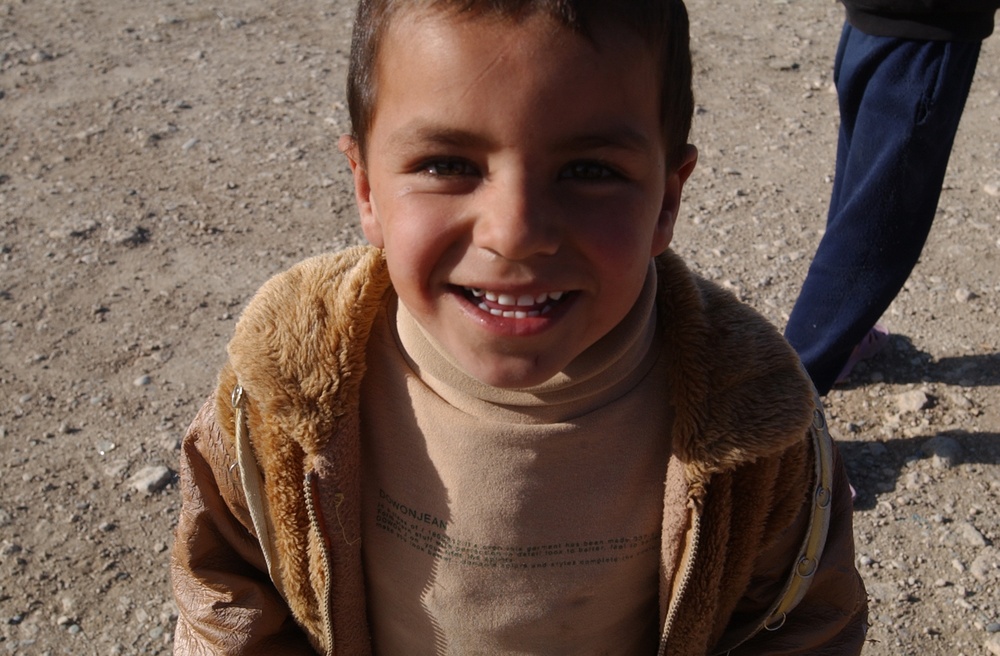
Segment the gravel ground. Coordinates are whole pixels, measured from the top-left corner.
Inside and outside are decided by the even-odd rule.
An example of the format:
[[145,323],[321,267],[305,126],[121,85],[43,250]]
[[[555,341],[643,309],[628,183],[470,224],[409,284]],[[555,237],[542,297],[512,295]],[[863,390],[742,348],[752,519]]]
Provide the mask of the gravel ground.
[[[119,0],[16,0],[0,3],[0,652],[24,654],[167,654],[176,611],[169,592],[167,561],[179,504],[176,483],[178,445],[186,425],[211,389],[236,317],[254,290],[268,277],[307,256],[360,241],[346,165],[335,150],[337,136],[348,127],[343,92],[351,8],[345,1],[268,3],[256,0],[210,6],[170,0],[150,8]],[[883,320],[893,333],[890,347],[827,398],[831,422],[859,494],[855,513],[858,561],[870,591],[873,625],[865,655],[1000,655],[1000,332],[1000,38],[987,41],[954,152],[934,231],[920,265]],[[833,169],[837,112],[830,72],[843,9],[831,1],[749,0],[737,5],[690,0],[698,103],[693,139],[702,155],[688,188],[674,247],[698,270],[723,283],[782,327],[822,231]]]

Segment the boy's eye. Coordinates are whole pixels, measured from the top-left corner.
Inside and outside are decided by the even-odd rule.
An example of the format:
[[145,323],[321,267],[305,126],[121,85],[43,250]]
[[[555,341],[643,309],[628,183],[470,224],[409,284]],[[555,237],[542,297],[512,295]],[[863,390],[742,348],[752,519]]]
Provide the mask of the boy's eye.
[[448,177],[467,176],[476,174],[476,169],[467,161],[459,159],[447,159],[433,160],[425,163],[422,167],[422,171],[433,176]]
[[617,178],[621,177],[619,173],[609,166],[603,163],[595,161],[582,161],[572,163],[563,169],[559,175],[560,179],[597,180],[603,180]]

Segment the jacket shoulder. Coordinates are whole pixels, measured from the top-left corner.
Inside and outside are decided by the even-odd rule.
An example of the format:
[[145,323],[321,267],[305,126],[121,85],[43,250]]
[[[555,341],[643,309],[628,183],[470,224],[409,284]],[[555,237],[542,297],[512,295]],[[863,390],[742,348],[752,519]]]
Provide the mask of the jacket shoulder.
[[816,405],[813,387],[796,354],[772,323],[720,286],[691,272],[675,254],[658,259],[660,286],[660,313],[666,341],[665,350],[671,361],[674,395],[680,429],[678,447],[688,451],[689,462],[699,462],[706,472],[729,470],[759,458],[773,456],[806,438]]
[[[369,247],[356,247],[345,251],[317,256],[306,260],[267,281],[253,297],[240,317],[228,347],[229,361],[223,375],[243,387],[256,413],[268,417],[299,416],[317,413],[324,416],[324,424],[345,412],[353,397],[351,392],[359,383],[364,370],[364,350],[372,324],[389,288],[389,281],[382,251]],[[219,406],[227,404],[231,387],[219,389]],[[308,452],[318,445],[305,445]]]

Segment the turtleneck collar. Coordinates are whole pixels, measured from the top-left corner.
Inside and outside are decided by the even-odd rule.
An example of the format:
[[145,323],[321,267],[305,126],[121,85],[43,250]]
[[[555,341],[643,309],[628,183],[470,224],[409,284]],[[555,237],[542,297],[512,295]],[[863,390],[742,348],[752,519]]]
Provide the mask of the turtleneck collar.
[[644,285],[633,308],[615,328],[575,359],[562,371],[546,382],[530,388],[511,389],[489,386],[466,374],[400,303],[396,303],[395,337],[407,362],[425,384],[453,405],[473,415],[496,417],[498,410],[504,415],[503,420],[531,423],[561,421],[583,414],[603,405],[629,391],[646,375],[657,358],[650,351],[656,331],[655,301],[656,289],[656,271],[651,261]]

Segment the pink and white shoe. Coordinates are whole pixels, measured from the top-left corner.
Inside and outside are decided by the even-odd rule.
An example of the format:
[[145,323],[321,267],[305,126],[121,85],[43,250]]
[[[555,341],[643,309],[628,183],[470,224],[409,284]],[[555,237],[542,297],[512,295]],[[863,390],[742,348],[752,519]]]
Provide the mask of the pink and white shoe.
[[883,325],[876,323],[857,346],[853,350],[847,362],[837,377],[835,384],[842,384],[847,382],[854,367],[863,360],[867,360],[875,355],[885,347],[889,340],[889,332]]

